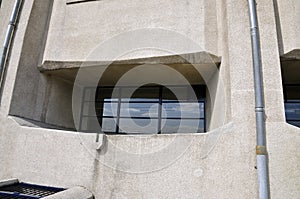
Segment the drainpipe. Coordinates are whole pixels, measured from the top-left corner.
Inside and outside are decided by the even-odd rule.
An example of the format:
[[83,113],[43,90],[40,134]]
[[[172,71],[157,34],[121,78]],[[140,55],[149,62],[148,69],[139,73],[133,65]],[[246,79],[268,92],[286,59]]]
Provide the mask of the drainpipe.
[[258,24],[256,6],[255,0],[248,0],[249,13],[250,21],[250,27],[252,47],[253,66],[254,72],[255,101],[256,124],[257,144],[256,148],[257,162],[258,179],[259,189],[259,199],[270,199],[269,193],[270,193],[269,189],[268,170],[268,164],[266,144],[266,139],[264,115],[265,115],[264,110],[264,106],[262,78],[262,67],[260,47],[260,42]]
[[[9,50],[10,44],[13,37],[14,32],[16,25],[22,2],[22,0],[16,0],[14,6],[12,14],[8,27],[6,35],[4,42],[3,49],[1,56],[0,65],[0,90],[2,87],[3,83],[5,63],[6,63],[7,57]],[[0,4],[1,2],[1,0],[0,0]]]

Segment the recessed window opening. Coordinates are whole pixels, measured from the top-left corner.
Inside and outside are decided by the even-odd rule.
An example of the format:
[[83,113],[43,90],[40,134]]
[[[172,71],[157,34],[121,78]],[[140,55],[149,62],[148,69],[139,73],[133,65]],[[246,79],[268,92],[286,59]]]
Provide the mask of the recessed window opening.
[[[95,88],[85,88],[82,108],[80,122],[80,131],[93,132],[97,130],[92,127],[100,125],[103,133],[110,134],[149,134],[190,133],[194,132],[201,133],[205,132],[206,128],[205,111],[205,95],[206,87],[202,85],[193,85],[192,90],[187,86],[170,86],[166,87],[158,85],[148,85],[137,88],[130,97],[127,94],[134,88],[129,86],[125,87],[97,87],[95,100],[91,99],[91,93],[95,92]],[[91,115],[91,108],[95,109],[95,115]],[[173,92],[181,94],[179,98]]]

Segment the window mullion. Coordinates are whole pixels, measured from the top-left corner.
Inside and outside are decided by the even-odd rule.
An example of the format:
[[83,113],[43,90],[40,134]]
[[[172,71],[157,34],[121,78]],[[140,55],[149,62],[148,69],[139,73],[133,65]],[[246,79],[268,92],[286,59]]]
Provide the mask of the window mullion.
[[158,118],[158,134],[161,134],[161,126],[162,112],[162,86],[160,86],[159,89],[159,103]]
[[121,101],[121,86],[119,89],[118,103],[117,112],[117,120],[116,124],[117,122],[116,129],[116,133],[119,133],[119,127],[120,119],[120,115]]

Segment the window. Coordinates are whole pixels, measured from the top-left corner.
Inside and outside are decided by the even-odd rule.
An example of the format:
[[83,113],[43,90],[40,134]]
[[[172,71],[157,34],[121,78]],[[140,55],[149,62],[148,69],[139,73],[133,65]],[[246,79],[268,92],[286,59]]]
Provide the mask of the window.
[[[158,86],[144,86],[134,90],[134,87],[110,87],[86,88],[84,94],[83,106],[82,109],[80,131],[97,131],[95,127],[100,125],[104,133],[113,134],[143,134],[166,133],[174,133],[178,132],[183,133],[196,132],[200,133],[205,132],[205,86],[199,85],[192,86],[192,90],[187,86],[169,86],[168,87]],[[93,92],[96,92],[95,100],[90,99]],[[93,107],[95,110],[95,115],[90,114]]]
[[300,127],[300,84],[287,84],[285,85],[284,86],[285,107],[285,112],[287,123],[291,124],[295,126]]

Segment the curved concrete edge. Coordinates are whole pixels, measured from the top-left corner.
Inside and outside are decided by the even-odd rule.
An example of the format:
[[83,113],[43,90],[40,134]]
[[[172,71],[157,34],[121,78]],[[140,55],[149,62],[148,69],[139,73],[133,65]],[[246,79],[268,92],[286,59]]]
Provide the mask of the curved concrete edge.
[[0,187],[11,185],[19,183],[19,180],[15,178],[10,179],[0,180]]
[[64,191],[59,192],[50,196],[44,197],[44,199],[75,199],[73,198],[80,199],[94,199],[94,197],[92,193],[84,187],[76,186],[77,187],[73,187]]

